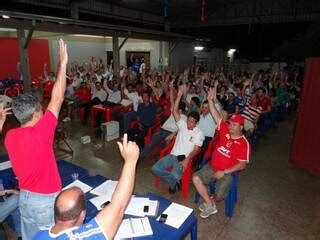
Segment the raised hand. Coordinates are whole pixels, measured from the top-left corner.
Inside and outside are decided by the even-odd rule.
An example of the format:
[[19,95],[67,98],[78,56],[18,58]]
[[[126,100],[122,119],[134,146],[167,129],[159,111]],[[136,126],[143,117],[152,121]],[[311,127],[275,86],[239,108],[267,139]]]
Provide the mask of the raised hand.
[[6,116],[12,114],[11,111],[10,113],[11,108],[4,108],[4,102],[0,102],[0,130],[2,130],[2,127],[4,123],[6,120]]
[[65,65],[66,65],[68,61],[67,46],[61,38],[59,41],[59,58],[60,64]]
[[210,88],[208,92],[207,99],[210,103],[210,101],[215,101],[216,99],[216,88]]
[[122,144],[121,142],[117,142],[122,157],[124,158],[125,162],[127,162],[136,163],[139,157],[139,148],[135,142],[128,141],[128,137],[127,134],[124,134],[123,140]]

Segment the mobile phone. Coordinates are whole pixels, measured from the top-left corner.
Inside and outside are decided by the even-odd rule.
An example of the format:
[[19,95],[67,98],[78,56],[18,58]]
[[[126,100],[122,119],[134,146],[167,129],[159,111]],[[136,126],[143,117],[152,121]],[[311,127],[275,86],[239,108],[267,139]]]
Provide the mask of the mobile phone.
[[144,213],[148,213],[149,211],[149,206],[145,205],[147,206],[144,206],[143,211]]
[[166,220],[168,216],[167,214],[161,214],[160,217],[159,222],[161,223],[165,223]]
[[101,205],[101,208],[103,208],[107,206],[110,202],[111,201],[108,201],[104,203]]

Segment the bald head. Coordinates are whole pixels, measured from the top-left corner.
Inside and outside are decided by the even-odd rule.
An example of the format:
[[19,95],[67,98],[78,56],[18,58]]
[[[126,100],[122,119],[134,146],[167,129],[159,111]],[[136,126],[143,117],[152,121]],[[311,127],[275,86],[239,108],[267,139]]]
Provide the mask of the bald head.
[[54,209],[55,215],[55,221],[64,221],[62,222],[71,221],[77,221],[81,213],[81,212],[86,210],[86,203],[84,194],[80,188],[76,187],[72,187],[59,193],[55,201]]

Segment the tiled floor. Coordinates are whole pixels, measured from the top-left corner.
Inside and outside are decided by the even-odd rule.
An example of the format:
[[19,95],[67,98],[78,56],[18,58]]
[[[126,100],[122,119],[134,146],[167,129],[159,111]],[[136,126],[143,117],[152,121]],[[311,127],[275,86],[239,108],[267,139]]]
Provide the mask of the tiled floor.
[[[219,204],[217,214],[206,219],[198,219],[198,239],[202,240],[225,239],[298,239],[320,239],[320,179],[293,167],[288,161],[294,121],[290,119],[279,123],[277,128],[271,129],[265,138],[260,141],[253,151],[250,164],[246,170],[240,174],[238,203],[235,208],[234,216],[230,219],[226,218],[224,214],[224,203]],[[103,143],[99,140],[83,146],[80,142],[80,137],[87,134],[93,136],[93,131],[78,124],[67,123],[63,125],[67,129],[69,140],[75,151],[73,158],[67,154],[57,150],[57,159],[68,159],[80,165],[89,169],[91,174],[100,174],[116,180],[123,164],[115,142]],[[191,193],[189,199],[185,201],[181,199],[180,194],[170,195],[165,184],[161,184],[159,189],[154,188],[154,178],[150,172],[150,168],[157,158],[155,154],[138,165],[136,180],[135,191],[142,192],[150,191],[193,208],[198,215],[197,207],[193,202],[194,189],[191,185]]]

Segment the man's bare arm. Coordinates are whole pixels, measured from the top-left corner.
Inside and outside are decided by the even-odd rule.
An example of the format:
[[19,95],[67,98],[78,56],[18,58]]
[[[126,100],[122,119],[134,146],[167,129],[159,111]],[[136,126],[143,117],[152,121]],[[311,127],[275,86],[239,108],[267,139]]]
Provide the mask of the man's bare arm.
[[63,40],[61,38],[59,41],[59,60],[56,80],[52,90],[51,99],[48,106],[48,109],[58,118],[61,107],[64,100],[64,96],[66,88],[66,69],[68,60],[67,47]]
[[119,148],[122,156],[125,161],[118,184],[112,197],[111,203],[102,210],[96,217],[99,224],[109,239],[113,239],[123,218],[124,212],[129,201],[131,197],[134,186],[135,178],[135,173],[136,165],[139,155],[139,147],[133,142],[128,142],[127,138],[127,134],[125,134],[122,143],[118,142]]

